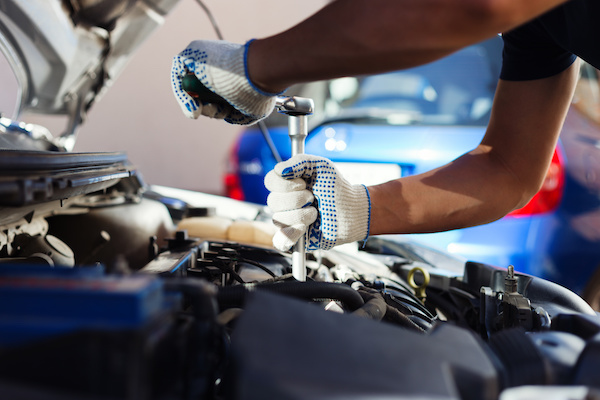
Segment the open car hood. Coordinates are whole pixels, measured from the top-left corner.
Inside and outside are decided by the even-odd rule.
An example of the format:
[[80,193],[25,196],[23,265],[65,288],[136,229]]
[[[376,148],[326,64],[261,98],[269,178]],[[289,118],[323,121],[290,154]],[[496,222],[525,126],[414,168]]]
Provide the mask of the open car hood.
[[[0,132],[26,134],[34,138],[48,150],[72,150],[78,127],[84,119],[87,112],[110,82],[117,77],[134,51],[163,21],[164,16],[174,7],[178,0],[0,0],[0,49],[10,65],[16,77],[20,90],[17,101],[15,116],[0,118]],[[25,111],[68,116],[68,123],[60,137],[52,138],[44,128],[27,126],[17,123],[19,115]],[[22,142],[11,144],[10,148],[24,148]]]

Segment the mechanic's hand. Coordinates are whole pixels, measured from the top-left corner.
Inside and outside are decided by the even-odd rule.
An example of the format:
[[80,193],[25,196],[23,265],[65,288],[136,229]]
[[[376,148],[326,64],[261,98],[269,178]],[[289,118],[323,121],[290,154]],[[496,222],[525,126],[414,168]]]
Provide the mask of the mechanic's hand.
[[271,192],[267,199],[267,204],[274,213],[273,218],[274,223],[279,229],[273,237],[273,243],[276,248],[283,251],[289,250],[306,232],[306,250],[328,249],[340,244],[366,239],[369,233],[370,213],[370,198],[365,185],[353,185],[343,178],[331,161],[325,158],[303,154],[297,155],[286,161],[279,163],[265,176],[265,186]]
[[[172,86],[175,96],[185,115],[189,118],[197,118],[201,115],[224,120],[230,123],[244,125],[251,124],[268,116],[275,107],[276,95],[264,92],[254,86],[247,77],[246,60],[247,49],[250,41],[245,46],[224,41],[210,41],[200,40],[192,42],[183,52],[173,58],[171,77]],[[204,86],[227,101],[220,104],[204,101],[200,98],[194,98],[184,91],[181,86],[182,78],[189,73],[193,73]]]

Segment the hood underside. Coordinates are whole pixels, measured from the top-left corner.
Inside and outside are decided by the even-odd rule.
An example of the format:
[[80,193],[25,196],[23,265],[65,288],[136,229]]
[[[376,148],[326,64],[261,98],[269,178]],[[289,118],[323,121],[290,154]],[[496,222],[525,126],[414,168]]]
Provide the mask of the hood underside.
[[[77,128],[84,119],[87,112],[111,80],[115,79],[123,69],[130,56],[153,31],[162,24],[164,17],[176,4],[178,0],[130,0],[126,1],[106,0],[30,0],[26,1],[12,0],[0,0],[0,49],[14,73],[19,87],[16,110],[12,118],[17,120],[22,112],[29,112],[68,116],[68,122],[64,132],[53,140],[54,146],[62,150],[72,150]],[[0,131],[11,132],[11,124],[1,123]]]

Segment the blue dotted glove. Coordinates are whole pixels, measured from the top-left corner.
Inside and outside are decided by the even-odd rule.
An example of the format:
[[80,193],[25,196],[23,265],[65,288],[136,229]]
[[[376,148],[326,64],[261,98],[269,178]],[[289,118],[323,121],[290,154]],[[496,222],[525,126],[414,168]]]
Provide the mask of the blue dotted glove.
[[[267,117],[274,109],[277,95],[264,92],[254,86],[248,78],[246,66],[247,51],[250,41],[245,46],[224,41],[208,41],[200,40],[191,42],[186,49],[172,59],[171,82],[175,97],[186,117],[195,119],[202,115],[223,120],[233,124],[248,125]],[[224,99],[228,104],[216,104],[196,99],[183,90],[181,86],[182,78],[192,72],[204,86]]]
[[306,250],[329,249],[340,244],[366,239],[369,233],[370,213],[370,200],[368,191],[364,185],[353,185],[343,178],[331,161],[325,158],[308,155],[297,155],[286,161],[279,163],[265,176],[265,186],[270,192],[266,202],[273,213],[273,222],[279,229],[273,237],[273,243],[276,248],[283,251],[289,250],[304,233],[305,235]]

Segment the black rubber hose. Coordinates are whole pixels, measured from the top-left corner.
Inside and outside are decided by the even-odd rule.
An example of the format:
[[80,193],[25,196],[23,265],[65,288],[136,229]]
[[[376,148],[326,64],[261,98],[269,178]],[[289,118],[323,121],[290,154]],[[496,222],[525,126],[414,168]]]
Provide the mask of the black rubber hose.
[[377,320],[382,320],[422,333],[426,331],[425,329],[397,309],[387,303],[383,297],[382,293],[378,290],[366,287],[361,287],[358,292],[365,302],[365,305],[356,310],[353,314]]
[[361,296],[365,302],[365,304],[356,310],[353,314],[375,320],[380,321],[384,317],[386,313],[387,305],[381,294],[377,291],[366,289],[361,288],[358,292]]
[[164,287],[166,291],[172,291],[181,293],[187,296],[190,300],[194,315],[199,321],[210,320],[215,320],[217,315],[217,304],[215,300],[217,292],[217,286],[200,279],[195,279],[189,277],[185,279],[177,278],[164,279]]
[[347,285],[343,284],[311,281],[306,282],[290,281],[264,284],[249,284],[221,287],[218,292],[217,300],[221,308],[236,307],[242,306],[245,301],[246,294],[256,290],[263,290],[305,300],[320,299],[330,299],[342,301],[352,312],[365,304],[359,293]]
[[365,303],[362,307],[358,308],[354,313],[355,315],[379,321],[383,318],[386,313],[387,305],[383,299],[379,300],[380,299],[373,298]]

